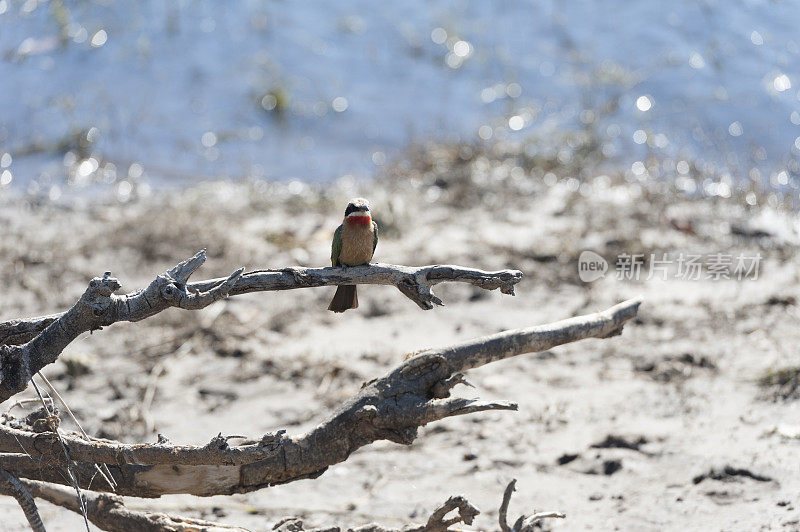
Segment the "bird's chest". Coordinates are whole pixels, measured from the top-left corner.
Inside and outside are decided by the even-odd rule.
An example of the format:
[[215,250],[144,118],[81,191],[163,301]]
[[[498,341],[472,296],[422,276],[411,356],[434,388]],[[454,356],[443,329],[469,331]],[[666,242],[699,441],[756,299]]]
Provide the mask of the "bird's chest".
[[373,256],[374,238],[374,231],[371,223],[367,224],[357,224],[345,223],[342,229],[342,248],[339,257],[339,261],[343,264],[350,266],[360,265],[369,262]]

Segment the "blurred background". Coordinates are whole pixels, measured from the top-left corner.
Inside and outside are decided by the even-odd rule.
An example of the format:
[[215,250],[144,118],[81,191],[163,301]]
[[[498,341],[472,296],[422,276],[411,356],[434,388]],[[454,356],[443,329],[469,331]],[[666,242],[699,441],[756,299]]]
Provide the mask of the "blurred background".
[[[448,306],[424,313],[390,286],[360,286],[359,308],[339,316],[327,311],[332,287],[241,295],[194,313],[172,309],[146,320],[80,336],[45,371],[90,435],[130,442],[206,443],[219,432],[257,437],[284,427],[291,435],[314,427],[369,380],[384,374],[411,352],[602,310],[628,297],[645,297],[639,316],[619,337],[582,342],[485,366],[469,373],[475,388],[457,387],[455,395],[519,402],[519,413],[491,412],[449,419],[424,427],[411,447],[378,441],[320,476],[243,495],[205,499],[175,496],[130,504],[266,530],[285,515],[301,515],[309,526],[421,523],[448,496],[461,493],[482,510],[475,528],[494,531],[501,494],[512,477],[519,480],[509,516],[538,509],[566,511],[569,519],[545,525],[564,530],[796,530],[800,522],[800,351],[800,219],[796,214],[800,173],[800,6],[789,1],[438,1],[383,2],[0,0],[0,321],[59,312],[74,304],[90,279],[110,269],[129,293],[205,247],[209,258],[193,279],[228,276],[233,270],[328,265],[332,235],[351,196],[369,197],[381,233],[375,260],[392,264],[456,264],[488,270],[517,268],[525,274],[513,298],[460,283],[437,284],[436,293]],[[80,516],[42,504],[47,530],[79,530]],[[0,497],[0,522],[9,530],[28,529],[15,500]],[[582,278],[579,263],[587,251],[608,269],[601,278]],[[698,258],[696,275],[685,268],[689,257]],[[20,419],[33,407],[12,410]]]
[[606,164],[637,179],[677,181],[687,192],[728,197],[733,189],[752,191],[747,201],[755,204],[763,191],[796,192],[800,165],[800,43],[795,32],[800,14],[792,2],[751,0],[650,2],[604,1],[481,2],[459,1],[404,2],[378,6],[368,2],[285,2],[245,1],[227,5],[201,1],[157,2],[0,0],[0,188],[55,199],[69,190],[112,186],[120,200],[153,187],[183,187],[210,178],[325,182],[343,177],[370,178],[401,156],[409,145],[430,142],[523,142],[530,155],[554,149],[557,162],[571,163],[575,145],[548,143],[568,131],[586,131],[595,164]]

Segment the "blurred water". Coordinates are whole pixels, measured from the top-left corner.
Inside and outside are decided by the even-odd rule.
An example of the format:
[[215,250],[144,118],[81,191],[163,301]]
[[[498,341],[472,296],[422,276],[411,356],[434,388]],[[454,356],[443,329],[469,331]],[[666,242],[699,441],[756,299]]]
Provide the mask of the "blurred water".
[[667,173],[683,173],[680,158],[704,160],[706,169],[732,182],[796,189],[800,141],[800,39],[796,35],[800,5],[784,1],[564,1],[556,2],[439,0],[380,3],[352,0],[334,2],[84,1],[0,0],[0,187],[57,195],[66,183],[81,187],[94,182],[114,182],[123,198],[138,181],[157,185],[183,184],[210,177],[256,177],[318,181],[349,175],[368,178],[412,141],[497,140],[546,136],[568,127],[593,127],[604,153],[635,173],[649,153],[671,160]]

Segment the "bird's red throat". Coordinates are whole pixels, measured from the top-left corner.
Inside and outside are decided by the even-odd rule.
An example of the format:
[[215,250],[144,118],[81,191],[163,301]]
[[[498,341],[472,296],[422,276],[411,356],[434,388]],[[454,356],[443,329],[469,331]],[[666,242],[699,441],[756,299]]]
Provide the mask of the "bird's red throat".
[[370,214],[366,214],[360,215],[352,214],[346,217],[346,222],[351,225],[367,225],[371,224],[372,220]]

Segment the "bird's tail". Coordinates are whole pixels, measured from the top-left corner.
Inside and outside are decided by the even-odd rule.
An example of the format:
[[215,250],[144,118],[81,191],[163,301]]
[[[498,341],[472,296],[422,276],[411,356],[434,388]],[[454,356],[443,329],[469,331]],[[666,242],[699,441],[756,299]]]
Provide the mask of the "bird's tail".
[[349,309],[353,309],[358,307],[357,289],[355,285],[339,285],[327,310],[339,313],[343,312]]

